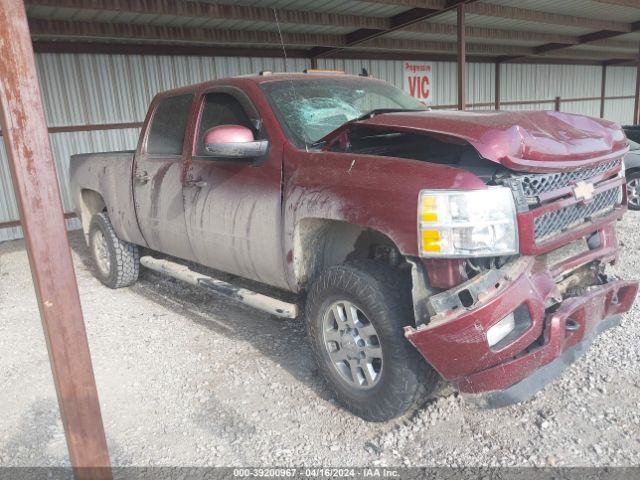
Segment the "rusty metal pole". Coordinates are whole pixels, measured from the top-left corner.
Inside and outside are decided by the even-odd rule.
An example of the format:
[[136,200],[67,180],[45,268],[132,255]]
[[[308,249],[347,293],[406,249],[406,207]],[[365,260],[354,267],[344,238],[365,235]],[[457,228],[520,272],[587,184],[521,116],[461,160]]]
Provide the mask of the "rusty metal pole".
[[465,20],[465,3],[460,3],[457,7],[457,63],[458,97],[458,110],[465,110],[466,106],[466,43]]
[[604,118],[605,110],[606,87],[606,81],[607,65],[603,63],[602,67],[601,82],[601,86],[600,109],[600,118]]
[[42,106],[29,30],[23,1],[18,0],[0,0],[0,98],[1,124],[14,187],[17,197],[24,235],[51,365],[71,462],[77,479],[111,479],[111,472],[108,453],[85,328],[66,229],[59,190]]
[[498,61],[495,64],[495,78],[494,83],[495,89],[494,94],[495,110],[500,110],[500,102],[501,80],[500,76],[501,74],[501,65]]

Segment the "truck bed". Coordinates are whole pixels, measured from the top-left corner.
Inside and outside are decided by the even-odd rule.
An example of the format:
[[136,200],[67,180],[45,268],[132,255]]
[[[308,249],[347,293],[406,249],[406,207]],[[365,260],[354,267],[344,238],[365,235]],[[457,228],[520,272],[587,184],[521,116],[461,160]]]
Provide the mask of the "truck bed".
[[111,219],[117,234],[124,240],[141,245],[145,244],[138,227],[133,200],[132,181],[132,173],[135,151],[131,150],[126,151],[104,152],[73,155],[70,160],[70,181],[77,216],[81,219],[86,234],[91,220],[89,213],[82,210],[81,205],[87,205],[86,200],[95,196],[104,200],[104,207],[107,211]]

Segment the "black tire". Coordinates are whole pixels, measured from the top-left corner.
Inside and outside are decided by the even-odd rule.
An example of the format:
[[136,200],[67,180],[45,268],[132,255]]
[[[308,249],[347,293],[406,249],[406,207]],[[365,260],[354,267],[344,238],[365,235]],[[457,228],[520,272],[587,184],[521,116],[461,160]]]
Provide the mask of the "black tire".
[[[94,215],[91,221],[89,233],[89,244],[93,260],[96,266],[96,277],[105,285],[114,289],[129,286],[137,281],[139,274],[139,251],[137,245],[119,239],[106,213],[102,212]],[[101,251],[95,244],[100,241],[101,234],[105,241],[106,250],[104,254],[108,260],[108,266],[97,257]]]
[[627,191],[628,209],[636,211],[640,210],[640,170],[635,170],[627,174],[626,178],[627,186]]
[[[367,421],[382,422],[395,418],[420,405],[438,383],[438,375],[404,337],[403,327],[413,323],[410,280],[407,274],[379,261],[357,261],[342,265],[331,267],[320,274],[311,287],[307,298],[306,311],[308,333],[319,371],[334,392],[338,400],[349,410]],[[325,314],[336,303],[344,300],[356,305],[376,331],[382,353],[382,365],[379,379],[368,389],[359,389],[343,377],[330,359],[324,336]]]

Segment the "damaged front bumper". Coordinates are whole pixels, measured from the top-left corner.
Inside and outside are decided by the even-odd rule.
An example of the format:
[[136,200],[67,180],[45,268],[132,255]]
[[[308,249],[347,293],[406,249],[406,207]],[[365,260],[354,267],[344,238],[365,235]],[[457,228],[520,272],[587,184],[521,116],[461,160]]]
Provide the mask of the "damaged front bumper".
[[[616,322],[616,317],[630,309],[638,289],[638,282],[613,280],[595,272],[597,266],[611,262],[616,257],[617,243],[612,225],[600,231],[600,244],[595,248],[552,264],[547,256],[518,258],[499,269],[489,270],[446,292],[420,298],[420,288],[416,288],[414,275],[414,300],[418,328],[406,327],[405,335],[435,370],[463,393],[472,394],[487,406],[501,406],[524,400],[544,386],[586,349],[591,340],[599,333]],[[487,334],[490,328],[513,313],[516,326],[510,335],[490,347]],[[588,280],[572,281],[582,275]],[[428,322],[421,323],[427,316]]]

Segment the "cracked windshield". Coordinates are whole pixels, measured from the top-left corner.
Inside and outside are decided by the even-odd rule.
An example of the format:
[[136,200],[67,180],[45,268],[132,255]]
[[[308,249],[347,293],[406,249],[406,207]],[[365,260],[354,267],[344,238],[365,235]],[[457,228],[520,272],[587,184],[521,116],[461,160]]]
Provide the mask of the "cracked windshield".
[[345,123],[374,111],[382,109],[399,110],[427,110],[426,105],[399,89],[381,82],[365,79],[341,79],[329,80],[325,77],[321,79],[285,80],[266,83],[261,86],[290,140],[299,147],[311,146]]

